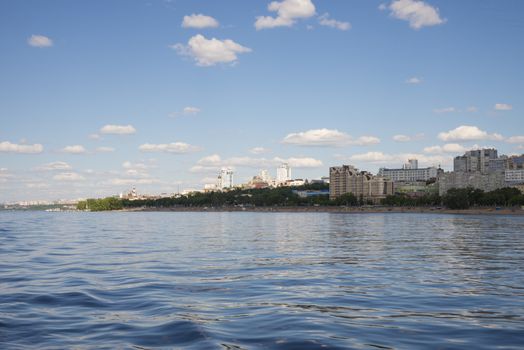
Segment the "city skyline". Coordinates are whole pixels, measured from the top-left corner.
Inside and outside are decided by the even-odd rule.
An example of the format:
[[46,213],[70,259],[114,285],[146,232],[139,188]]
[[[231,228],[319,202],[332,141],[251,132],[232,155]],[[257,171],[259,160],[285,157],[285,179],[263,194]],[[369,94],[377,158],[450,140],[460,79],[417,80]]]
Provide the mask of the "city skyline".
[[158,1],[86,3],[22,1],[0,3],[0,42],[4,50],[0,58],[0,202],[20,200],[101,197],[118,193],[136,186],[149,193],[175,192],[177,188],[201,188],[207,183],[214,182],[221,167],[232,167],[239,182],[246,182],[261,169],[274,169],[282,163],[290,164],[294,176],[311,179],[329,175],[329,166],[347,163],[376,173],[380,167],[398,167],[411,158],[417,158],[421,167],[441,165],[445,170],[453,169],[453,157],[471,149],[493,147],[508,155],[524,153],[524,132],[521,121],[524,75],[519,63],[524,60],[524,50],[519,40],[524,34],[522,1],[425,1],[407,0],[354,2],[306,0],[260,1]]

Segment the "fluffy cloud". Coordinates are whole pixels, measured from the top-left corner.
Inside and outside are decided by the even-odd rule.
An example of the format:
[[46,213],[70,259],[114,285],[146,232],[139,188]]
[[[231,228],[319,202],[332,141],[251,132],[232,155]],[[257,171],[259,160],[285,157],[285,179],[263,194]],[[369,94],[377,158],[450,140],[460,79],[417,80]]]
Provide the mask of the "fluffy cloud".
[[53,41],[48,37],[41,35],[32,35],[27,41],[29,45],[35,47],[44,48],[53,46]]
[[187,45],[179,44],[171,45],[170,47],[176,50],[179,55],[188,56],[193,58],[198,66],[213,66],[220,63],[235,63],[238,59],[237,54],[246,53],[253,51],[251,49],[243,46],[229,39],[221,40],[215,38],[209,39],[200,34],[198,34],[190,38]]
[[43,150],[43,146],[40,144],[27,145],[23,144],[15,144],[8,141],[3,141],[5,142],[0,142],[0,152],[17,153],[30,154],[34,154],[41,153]]
[[501,103],[497,103],[496,105],[495,103],[494,109],[498,111],[507,111],[512,110],[512,105]]
[[292,26],[296,21],[298,19],[311,17],[315,15],[316,11],[315,7],[311,0],[285,0],[281,1],[272,1],[268,6],[269,11],[278,13],[276,17],[266,16],[260,16],[256,18],[255,27],[258,30],[286,26]]
[[219,26],[219,22],[212,17],[206,15],[200,14],[193,14],[188,16],[184,16],[182,24],[182,28],[196,28],[200,29],[205,28],[214,28]]
[[396,142],[408,142],[412,140],[413,139],[409,136],[400,134],[399,135],[395,135],[393,136],[393,140]]
[[459,144],[455,143],[451,143],[441,146],[437,145],[424,148],[424,152],[429,153],[435,154],[448,153],[463,153],[467,151],[467,150],[472,148],[467,148]]
[[506,142],[511,143],[515,143],[513,144],[519,143],[524,144],[524,136],[513,136],[506,139]]
[[455,107],[443,107],[445,108],[434,109],[433,112],[436,113],[450,113],[455,112],[457,111]]
[[188,106],[183,109],[183,113],[187,115],[196,114],[198,114],[201,110],[199,108],[195,107]]
[[73,168],[68,163],[61,161],[55,161],[57,162],[53,162],[45,164],[36,168],[37,170],[48,171],[63,170],[70,170]]
[[100,133],[105,134],[114,134],[119,135],[132,134],[136,133],[136,129],[131,125],[105,125],[100,129]]
[[73,146],[68,146],[64,147],[61,151],[65,153],[74,154],[84,154],[87,152],[85,148],[81,145],[71,145]]
[[255,147],[249,150],[249,152],[253,154],[259,154],[268,153],[270,150],[263,147]]
[[408,84],[412,84],[414,85],[422,83],[422,78],[416,77],[412,77],[408,79],[405,82]]
[[107,153],[114,152],[115,150],[115,148],[111,147],[98,147],[97,149],[96,147],[96,152],[103,153]]
[[339,21],[334,19],[329,18],[329,15],[330,14],[326,13],[319,17],[319,24],[323,26],[326,26],[338,29],[344,31],[351,29],[351,24],[348,22]]
[[499,141],[504,139],[500,134],[489,134],[475,126],[470,126],[464,125],[456,128],[447,132],[442,132],[437,135],[439,139],[446,142],[451,141],[465,141],[488,140],[492,140]]
[[478,111],[478,108],[474,106],[470,106],[466,108],[466,112],[470,113],[474,113]]
[[341,132],[335,129],[328,129],[324,128],[322,129],[314,129],[303,132],[291,133],[284,137],[282,143],[303,146],[335,146],[337,147],[351,145],[359,145],[363,146],[381,143],[379,138],[372,136],[362,136],[356,139],[354,139],[349,135],[343,132]]
[[139,146],[139,150],[143,152],[161,152],[177,154],[182,154],[194,152],[199,150],[199,148],[183,142],[173,142],[175,143],[163,144],[151,144],[147,143]]
[[54,176],[53,175],[53,179],[59,181],[82,181],[86,179],[81,175],[77,173],[71,172],[65,172],[63,173],[58,174]]
[[416,141],[420,140],[424,138],[424,134],[423,133],[419,133],[415,135],[410,135],[398,134],[393,136],[392,139],[396,142],[405,142]]
[[432,26],[441,24],[446,21],[440,17],[438,9],[422,1],[416,0],[393,0],[389,6],[391,16],[395,18],[408,21],[411,28],[415,29],[419,29],[425,26]]
[[144,163],[133,163],[129,161],[127,161],[122,164],[122,166],[125,170],[125,175],[127,176],[131,176],[141,178],[148,178],[149,176],[148,172],[147,171],[151,166]]
[[304,157],[298,158],[293,157],[285,159],[279,158],[277,157],[273,159],[274,163],[273,165],[276,166],[280,164],[281,163],[287,163],[291,166],[289,167],[298,168],[315,168],[320,167],[323,165],[322,161],[312,158],[308,157]]

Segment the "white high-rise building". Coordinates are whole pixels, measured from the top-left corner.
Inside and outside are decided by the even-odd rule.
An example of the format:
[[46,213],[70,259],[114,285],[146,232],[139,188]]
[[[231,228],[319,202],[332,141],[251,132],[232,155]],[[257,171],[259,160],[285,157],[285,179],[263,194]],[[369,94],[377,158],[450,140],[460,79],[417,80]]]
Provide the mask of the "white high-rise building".
[[407,163],[403,166],[403,169],[418,169],[418,160],[416,159],[409,159]]
[[217,189],[221,190],[229,188],[233,188],[233,173],[232,169],[228,168],[222,168],[219,173],[217,181]]
[[288,163],[284,163],[278,167],[277,170],[277,176],[276,180],[277,184],[281,184],[291,180],[291,169]]
[[259,175],[259,176],[263,182],[265,182],[269,184],[271,184],[272,180],[271,176],[269,174],[268,170],[264,170],[266,169],[262,170],[261,171]]

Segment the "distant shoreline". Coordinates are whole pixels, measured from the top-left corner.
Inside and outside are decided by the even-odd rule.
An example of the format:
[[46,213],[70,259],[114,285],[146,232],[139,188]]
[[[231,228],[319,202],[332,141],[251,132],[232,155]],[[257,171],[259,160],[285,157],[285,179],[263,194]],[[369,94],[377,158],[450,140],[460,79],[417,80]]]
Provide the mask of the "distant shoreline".
[[474,208],[458,210],[444,209],[446,208],[422,207],[324,207],[321,206],[317,207],[186,207],[154,208],[150,207],[144,208],[134,208],[119,210],[123,212],[251,212],[274,213],[369,213],[419,213],[442,214],[456,214],[479,215],[524,215],[524,210],[520,208]]

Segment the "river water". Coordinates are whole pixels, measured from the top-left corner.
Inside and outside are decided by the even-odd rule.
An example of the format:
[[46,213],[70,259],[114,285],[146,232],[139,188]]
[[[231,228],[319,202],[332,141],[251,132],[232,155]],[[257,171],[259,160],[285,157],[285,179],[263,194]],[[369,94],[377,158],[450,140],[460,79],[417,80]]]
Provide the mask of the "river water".
[[524,345],[524,216],[472,216],[425,214],[241,213],[78,213],[0,212],[0,349],[94,349],[389,349],[437,348],[442,349],[522,349]]

